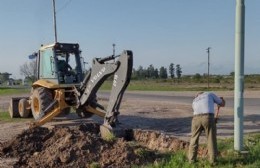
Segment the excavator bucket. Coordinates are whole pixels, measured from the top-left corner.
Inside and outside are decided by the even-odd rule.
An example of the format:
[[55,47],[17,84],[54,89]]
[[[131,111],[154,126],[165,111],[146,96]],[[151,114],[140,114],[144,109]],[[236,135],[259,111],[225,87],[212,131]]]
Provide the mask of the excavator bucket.
[[126,129],[123,128],[117,125],[117,127],[113,128],[109,125],[105,124],[104,124],[100,126],[100,134],[102,138],[109,141],[110,140],[114,139],[115,137],[119,138],[123,138],[126,137]]

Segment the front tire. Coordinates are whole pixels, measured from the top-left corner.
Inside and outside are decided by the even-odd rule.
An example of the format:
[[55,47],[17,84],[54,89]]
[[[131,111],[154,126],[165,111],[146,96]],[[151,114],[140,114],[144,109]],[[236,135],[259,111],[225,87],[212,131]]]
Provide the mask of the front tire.
[[38,120],[42,118],[45,114],[44,112],[48,106],[52,103],[53,99],[52,93],[51,90],[48,89],[43,87],[39,87],[35,89],[34,89],[32,93],[31,100],[31,106],[32,114],[35,120]]

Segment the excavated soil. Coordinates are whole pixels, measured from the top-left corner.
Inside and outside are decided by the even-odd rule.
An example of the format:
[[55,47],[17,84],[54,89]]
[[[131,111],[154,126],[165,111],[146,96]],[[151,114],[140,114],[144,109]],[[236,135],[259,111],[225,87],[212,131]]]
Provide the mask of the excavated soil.
[[10,141],[0,145],[1,157],[8,158],[17,158],[13,166],[14,167],[45,167],[43,168],[50,167],[54,168],[63,167],[93,167],[94,165],[98,167],[130,167],[133,165],[145,165],[160,160],[161,156],[157,151],[174,151],[187,148],[188,143],[177,139],[168,137],[159,133],[139,130],[132,131],[128,132],[128,138],[131,137],[131,142],[123,138],[118,138],[112,141],[104,141],[99,135],[99,125],[94,123],[88,123],[72,127],[65,127],[63,126],[51,128],[51,129],[42,127],[25,130]]

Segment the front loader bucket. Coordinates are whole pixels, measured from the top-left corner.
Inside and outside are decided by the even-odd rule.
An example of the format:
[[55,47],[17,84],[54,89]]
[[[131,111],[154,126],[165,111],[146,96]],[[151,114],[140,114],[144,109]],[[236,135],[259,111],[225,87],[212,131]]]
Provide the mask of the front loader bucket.
[[8,111],[9,111],[9,114],[11,118],[18,118],[20,117],[19,110],[18,105],[19,107],[19,100],[23,98],[28,99],[28,97],[14,97],[12,98],[11,98]]

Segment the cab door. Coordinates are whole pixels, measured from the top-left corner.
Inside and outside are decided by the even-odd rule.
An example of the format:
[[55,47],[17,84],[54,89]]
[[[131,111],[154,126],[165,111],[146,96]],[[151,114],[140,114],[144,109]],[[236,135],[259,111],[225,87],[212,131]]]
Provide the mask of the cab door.
[[52,48],[47,48],[43,50],[40,50],[40,54],[39,71],[39,78],[42,79],[48,79],[52,81],[54,81],[53,80],[57,82],[57,79],[54,66],[54,53]]

